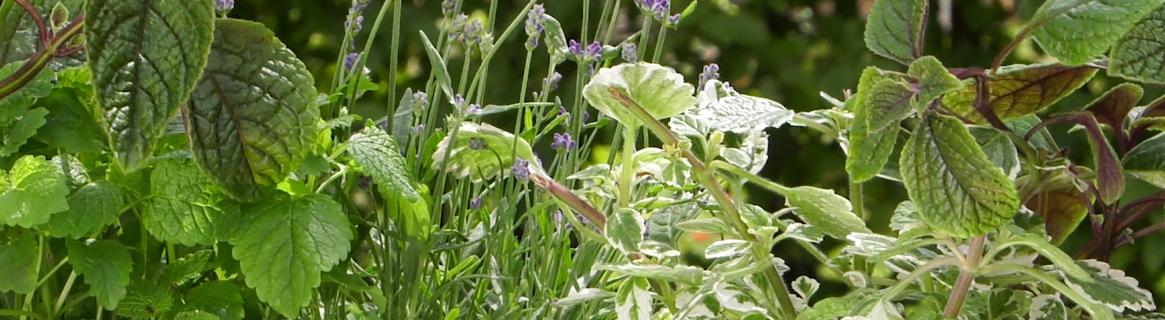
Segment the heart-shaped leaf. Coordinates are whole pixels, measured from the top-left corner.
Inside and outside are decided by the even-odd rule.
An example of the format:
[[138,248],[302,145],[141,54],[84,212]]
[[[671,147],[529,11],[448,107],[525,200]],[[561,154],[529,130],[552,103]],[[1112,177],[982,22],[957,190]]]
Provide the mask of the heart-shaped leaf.
[[[696,104],[693,86],[684,82],[682,75],[667,67],[649,63],[628,63],[600,70],[584,88],[584,95],[588,102],[605,115],[618,121],[630,130],[641,127],[643,123],[624,103],[623,98],[628,98],[657,120],[671,117],[684,112]],[[618,92],[617,96],[611,91]]]
[[133,264],[128,250],[119,242],[112,240],[99,240],[86,242],[72,241],[67,242],[69,261],[77,273],[81,275],[85,282],[90,288],[90,292],[96,296],[98,305],[107,310],[117,309],[119,303],[126,296]]

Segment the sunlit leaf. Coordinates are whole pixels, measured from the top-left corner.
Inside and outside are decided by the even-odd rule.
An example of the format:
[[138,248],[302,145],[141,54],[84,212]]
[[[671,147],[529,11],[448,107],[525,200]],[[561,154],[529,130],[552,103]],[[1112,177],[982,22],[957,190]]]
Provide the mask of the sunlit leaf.
[[1158,84],[1165,83],[1165,69],[1160,67],[1165,64],[1165,6],[1159,6],[1136,24],[1128,33],[1124,34],[1111,50],[1108,71],[1109,75],[1117,76],[1132,80]]
[[667,67],[649,63],[628,63],[609,68],[601,69],[584,88],[584,96],[589,103],[605,115],[614,119],[630,129],[639,128],[643,123],[627,107],[621,98],[626,98],[637,104],[656,119],[668,118],[684,112],[696,104],[693,86],[684,82],[682,75]]
[[865,29],[864,37],[867,48],[877,54],[908,66],[919,55],[915,48],[921,48],[920,44],[923,40],[924,23],[928,8],[928,0],[876,0],[870,12]]
[[[1041,111],[1074,92],[1088,82],[1096,73],[1097,69],[1091,66],[1072,67],[1055,64],[1040,64],[1038,65],[1014,65],[1001,68],[998,73],[991,76],[989,82],[990,89],[989,104],[994,113],[1001,119],[1015,118]],[[976,93],[975,85],[970,85],[944,96],[942,104],[961,117],[976,122],[982,122],[984,117],[973,106]]]
[[789,110],[779,103],[763,98],[745,95],[736,92],[729,84],[714,80],[706,83],[700,94],[698,106],[685,112],[697,121],[713,130],[741,134],[763,130],[767,128],[779,128],[792,119],[794,112]]
[[1105,52],[1138,21],[1163,2],[1159,0],[1125,1],[1113,0],[1051,0],[1044,3],[1033,16],[1029,24],[1037,26],[1033,34],[1035,41],[1048,53],[1068,65],[1080,65],[1091,61]]
[[127,287],[130,283],[130,275],[133,265],[129,252],[121,243],[113,240],[100,240],[83,242],[68,241],[69,262],[89,286],[92,293],[96,296],[98,305],[107,310],[117,309],[119,302],[127,295]]
[[360,171],[367,174],[387,193],[399,193],[410,201],[416,201],[419,196],[416,190],[412,186],[407,164],[394,139],[385,132],[374,126],[369,126],[360,132],[353,135],[349,142],[348,151],[353,159],[359,166]]
[[[531,162],[537,165],[531,146],[525,139],[517,138],[512,134],[488,124],[469,122],[462,122],[457,132],[455,141],[451,141],[452,136],[446,136],[438,145],[436,150],[433,154],[433,169],[439,169],[444,168],[459,178],[467,178],[473,181],[480,181],[488,179],[510,170],[516,158]],[[479,149],[471,148],[471,141],[479,141],[485,146]]]
[[792,188],[783,194],[786,199],[787,205],[793,208],[796,215],[809,224],[820,229],[827,234],[837,239],[845,239],[848,234],[855,233],[866,233],[870,232],[862,219],[854,214],[852,206],[848,200],[838,195],[834,191],[806,186]]
[[42,157],[27,155],[18,159],[11,169],[6,174],[0,169],[0,224],[13,226],[30,227],[48,222],[52,215],[69,209],[67,198],[69,192],[64,175],[57,166]]

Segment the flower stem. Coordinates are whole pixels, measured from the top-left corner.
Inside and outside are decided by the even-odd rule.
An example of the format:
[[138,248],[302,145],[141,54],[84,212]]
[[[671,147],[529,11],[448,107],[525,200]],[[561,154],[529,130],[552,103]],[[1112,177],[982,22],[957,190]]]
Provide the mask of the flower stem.
[[638,129],[627,128],[623,133],[622,153],[621,174],[618,186],[619,190],[618,199],[618,208],[628,207],[631,201],[632,184],[635,170],[633,162],[633,158],[635,151],[635,142]]

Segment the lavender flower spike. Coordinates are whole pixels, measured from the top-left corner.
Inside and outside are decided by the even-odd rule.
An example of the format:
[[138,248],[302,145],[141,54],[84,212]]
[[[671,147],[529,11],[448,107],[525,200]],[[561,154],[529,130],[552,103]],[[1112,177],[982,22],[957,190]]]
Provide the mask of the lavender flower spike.
[[360,58],[360,54],[354,52],[348,54],[344,59],[343,66],[346,71],[351,72],[358,62]]
[[530,172],[529,167],[529,161],[521,159],[515,159],[515,160],[511,168],[511,171],[514,178],[520,180],[525,180],[529,179]]
[[703,71],[699,77],[699,88],[703,88],[708,81],[715,80],[719,79],[719,66],[714,63],[704,66]]
[[233,9],[235,5],[235,0],[215,0],[215,7],[216,11],[220,12],[224,12],[229,11]]
[[625,43],[622,47],[622,58],[625,62],[634,63],[638,62],[638,49],[636,44],[632,43]]
[[573,140],[573,139],[569,133],[554,133],[554,140],[551,145],[552,148],[561,152],[566,151],[573,149],[577,147],[577,142]]

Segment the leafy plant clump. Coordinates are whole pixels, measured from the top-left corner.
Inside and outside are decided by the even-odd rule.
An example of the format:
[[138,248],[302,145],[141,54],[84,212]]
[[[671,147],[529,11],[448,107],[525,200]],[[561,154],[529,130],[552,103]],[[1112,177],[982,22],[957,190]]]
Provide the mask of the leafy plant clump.
[[[387,55],[389,70],[397,70],[401,35],[419,28],[401,25],[402,0],[384,1],[367,31],[364,16],[370,0],[353,0],[330,82],[322,81],[262,23],[229,18],[230,0],[7,0],[0,10],[0,316],[24,318],[133,318],[224,319],[267,318],[838,319],[1159,319],[1154,299],[1135,279],[1107,263],[1112,251],[1165,228],[1164,224],[1143,225],[1147,216],[1165,203],[1165,192],[1139,197],[1124,192],[1132,178],[1165,189],[1165,98],[1139,107],[1146,85],[1165,84],[1165,42],[1159,41],[1165,1],[1047,0],[990,66],[952,67],[925,52],[931,6],[928,0],[876,0],[866,24],[865,41],[871,52],[902,65],[894,71],[868,67],[841,100],[822,93],[829,108],[798,113],[773,100],[741,93],[711,65],[690,78],[660,63],[667,35],[699,7],[697,0],[678,11],[669,0],[604,1],[596,24],[586,0],[579,38],[569,41],[560,22],[534,0],[507,14],[491,0],[487,16],[467,16],[460,0],[445,0],[436,36],[418,32],[429,70],[426,86],[398,91],[395,72],[388,72],[384,117],[365,117],[350,110],[377,86],[366,67],[370,55]],[[769,159],[769,131],[810,129],[837,143],[845,153],[850,187],[845,197],[830,189],[782,184],[758,175]],[[908,197],[894,209],[889,235],[872,232],[863,204],[862,184],[875,178],[900,183]],[[513,101],[488,104],[484,97],[500,47],[524,46],[523,82]],[[1051,107],[1101,73],[1126,81],[1072,112],[1048,113]],[[1013,50],[1030,37],[1056,62],[1003,66]],[[793,272],[773,246],[790,243],[821,265],[817,273]],[[1048,128],[1066,123],[1088,136],[1088,152],[1061,148]],[[784,199],[786,207],[774,212],[747,201],[745,186],[758,187]],[[1059,246],[1085,220],[1093,239],[1073,256]],[[627,14],[642,22],[630,37],[615,33],[616,21]],[[381,30],[392,30],[387,53],[371,52]],[[574,88],[559,88],[563,71],[574,73]],[[822,283],[841,280],[841,293],[822,290]]]

